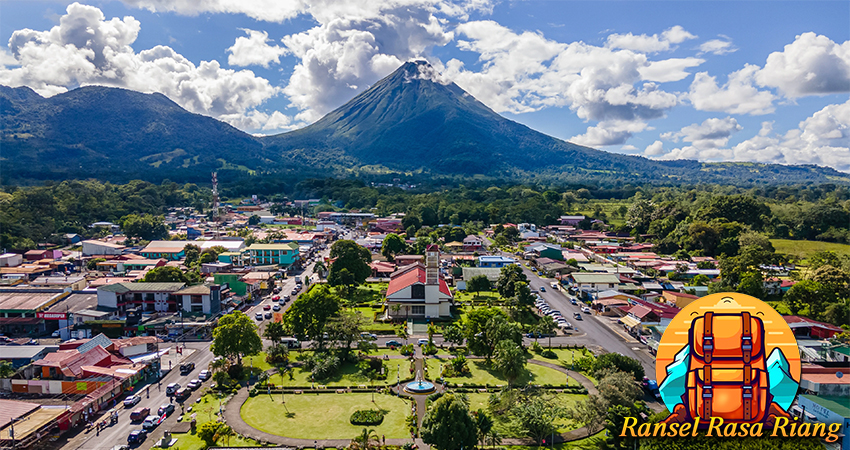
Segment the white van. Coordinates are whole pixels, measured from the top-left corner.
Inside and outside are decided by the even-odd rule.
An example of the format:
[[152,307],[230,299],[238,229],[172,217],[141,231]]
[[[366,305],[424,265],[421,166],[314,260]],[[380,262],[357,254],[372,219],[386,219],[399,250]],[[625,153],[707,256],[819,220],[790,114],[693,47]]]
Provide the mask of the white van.
[[282,344],[286,345],[288,347],[286,348],[295,349],[300,349],[301,347],[301,342],[296,339],[292,337],[283,337],[281,340]]

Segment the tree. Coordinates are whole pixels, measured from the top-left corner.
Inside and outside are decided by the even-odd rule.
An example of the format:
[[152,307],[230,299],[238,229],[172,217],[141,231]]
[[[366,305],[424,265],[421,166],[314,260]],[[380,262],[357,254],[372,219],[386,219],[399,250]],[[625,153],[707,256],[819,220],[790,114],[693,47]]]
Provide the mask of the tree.
[[707,286],[710,282],[710,281],[709,277],[703,274],[698,274],[692,279],[690,284],[693,286]]
[[468,313],[464,326],[464,333],[470,350],[477,355],[485,356],[489,364],[498,343],[504,340],[510,340],[521,346],[522,338],[519,326],[510,322],[502,309],[494,308],[481,308]]
[[488,434],[492,431],[494,423],[493,420],[482,410],[480,409],[471,413],[476,426],[477,434],[477,438],[479,442],[483,443]]
[[601,378],[606,371],[612,370],[631,373],[635,380],[642,380],[645,374],[645,371],[641,363],[636,359],[617,353],[607,353],[595,358],[593,365],[593,370],[594,374],[597,378]]
[[537,331],[544,335],[548,335],[548,346],[551,350],[551,338],[555,333],[557,329],[557,324],[551,316],[547,316],[543,315],[540,319],[537,325]]
[[529,398],[525,401],[518,402],[511,410],[512,417],[517,426],[528,436],[534,439],[538,445],[542,445],[542,440],[554,434],[556,430],[555,422],[566,416],[566,410],[560,406],[555,398],[548,398],[538,395]]
[[819,284],[823,287],[823,294],[827,297],[825,300],[830,303],[834,302],[839,298],[845,298],[850,296],[850,275],[838,266],[827,264],[819,267],[812,271],[809,279]]
[[381,443],[374,429],[368,429],[364,427],[360,434],[352,440],[352,444],[351,448],[359,450],[368,450],[374,447],[378,447]]
[[315,264],[313,268],[313,273],[319,275],[320,279],[324,278],[325,275],[327,271],[327,269],[323,261],[319,260]]
[[271,341],[273,347],[278,347],[281,343],[281,339],[286,335],[286,331],[283,322],[272,322],[267,324],[263,333],[263,337]]
[[396,328],[396,336],[403,340],[405,345],[408,337],[407,326],[403,325]]
[[515,264],[511,264],[500,269],[500,275],[498,281],[497,280],[499,294],[504,298],[508,298],[516,296],[516,283],[521,282],[528,283],[527,277],[523,272],[521,267]]
[[248,225],[253,226],[257,225],[260,223],[260,219],[259,215],[253,215],[248,219],[247,223]]
[[145,282],[181,282],[186,283],[189,281],[187,277],[183,272],[183,271],[176,267],[166,266],[162,266],[160,267],[156,267],[147,272],[142,280]]
[[235,434],[231,427],[226,424],[222,423],[218,428],[215,433],[213,438],[214,442],[217,442],[223,438],[228,446],[230,437],[235,435]]
[[240,311],[235,311],[222,317],[213,331],[213,341],[211,348],[214,355],[230,359],[235,357],[240,365],[242,356],[257,355],[262,349],[262,342],[258,334],[256,325],[252,319]]
[[535,301],[535,296],[531,292],[529,285],[525,282],[520,281],[514,284],[514,293],[518,304],[525,307],[529,307],[533,305]]
[[817,320],[825,308],[824,304],[823,287],[817,282],[810,280],[802,280],[793,285],[783,296],[783,300],[794,315],[799,314],[803,309],[808,307],[808,316]]
[[185,266],[189,267],[195,264],[198,260],[201,253],[201,249],[197,246],[192,244],[186,244],[183,250],[185,257],[184,262]]
[[104,258],[94,258],[89,260],[86,264],[86,268],[91,271],[93,271],[97,269],[97,264],[100,262],[106,261],[106,259]]
[[0,378],[10,378],[16,372],[11,362],[9,361],[0,361]]
[[208,447],[215,445],[216,441],[216,434],[219,428],[224,425],[222,422],[210,421],[202,424],[198,426],[197,431],[197,435],[206,445]]
[[463,448],[472,448],[477,443],[477,430],[476,425],[469,413],[468,409],[464,402],[454,394],[450,393],[442,396],[429,408],[423,420],[421,436],[424,442],[432,445],[439,450],[459,450]]
[[353,284],[362,284],[371,274],[371,253],[365,248],[350,240],[338,240],[331,247],[330,258],[335,260],[330,268],[330,272],[328,276],[328,282],[331,286],[348,285],[347,280],[340,280],[339,273],[345,268],[353,278]]
[[739,283],[737,287],[737,291],[760,299],[764,298],[765,293],[764,288],[764,280],[760,271],[755,271],[751,272],[748,272],[742,275]]
[[362,340],[361,332],[366,321],[360,312],[343,312],[336,316],[330,318],[327,324],[326,329],[330,339],[337,344],[341,353],[341,359],[345,360],[350,352],[352,343]]
[[493,357],[493,368],[501,373],[508,382],[509,388],[525,371],[525,367],[527,360],[525,353],[521,347],[516,342],[509,340],[502,340],[496,346]]
[[319,284],[306,293],[298,297],[293,303],[288,312],[284,317],[285,323],[296,336],[308,336],[318,343],[319,347],[323,347],[324,341],[323,335],[327,321],[340,311],[340,298],[332,292],[330,288],[323,284]]
[[407,252],[407,245],[403,239],[398,235],[394,233],[390,233],[383,239],[381,250],[381,254],[389,261],[394,261],[394,256]]
[[587,436],[589,436],[597,431],[604,422],[606,415],[606,406],[603,401],[599,396],[590,394],[582,401],[576,402],[573,407],[566,410],[565,417],[578,423],[587,429]]
[[471,278],[468,283],[466,288],[471,292],[475,292],[477,297],[479,292],[484,291],[488,291],[492,288],[489,280],[486,275],[478,275]]
[[599,395],[608,407],[615,405],[630,406],[643,396],[642,388],[633,377],[631,373],[614,371],[601,378],[598,385]]
[[641,402],[637,402],[630,407],[621,405],[608,406],[606,417],[606,429],[608,433],[608,442],[613,448],[625,450],[636,448],[635,440],[639,439],[626,436],[620,436],[627,417],[632,417],[638,419],[638,425],[647,422],[642,417],[649,416],[652,412]]
[[150,214],[143,214],[139,215],[131,214],[123,218],[122,230],[129,237],[135,237],[150,241],[150,240],[163,239],[168,236],[168,230],[164,224],[164,220],[162,216],[154,216]]
[[453,345],[462,345],[464,341],[463,329],[459,326],[453,324],[445,327],[443,334],[443,338],[445,342],[449,342]]

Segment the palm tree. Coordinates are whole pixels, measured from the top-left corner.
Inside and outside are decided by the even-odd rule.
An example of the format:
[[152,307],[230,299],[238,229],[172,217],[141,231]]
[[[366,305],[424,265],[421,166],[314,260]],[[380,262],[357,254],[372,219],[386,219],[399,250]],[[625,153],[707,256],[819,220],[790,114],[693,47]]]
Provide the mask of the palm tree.
[[538,328],[540,332],[549,336],[549,341],[548,346],[551,350],[551,337],[555,332],[557,328],[557,325],[554,319],[550,316],[542,316],[538,324]]
[[433,335],[437,333],[437,329],[435,325],[433,323],[429,323],[427,331],[428,333],[429,344],[433,344]]
[[494,427],[487,433],[486,437],[486,441],[493,447],[502,443],[502,437]]
[[218,442],[220,438],[224,438],[226,442],[226,445],[229,445],[229,441],[230,437],[234,435],[234,432],[231,427],[225,424],[219,426],[214,435],[214,441]]
[[380,441],[374,429],[363,428],[362,432],[358,436],[353,439],[352,438],[351,447],[357,449],[367,450],[371,448],[373,444],[376,446],[380,445]]
[[320,279],[324,278],[324,274],[328,271],[323,261],[321,261],[321,260],[316,262],[313,269],[313,273],[315,273],[319,275]]
[[229,365],[229,361],[225,358],[219,357],[210,362],[209,366],[210,370],[214,373],[221,371],[223,371],[227,369]]
[[396,329],[396,336],[403,340],[406,346],[407,342],[408,334],[406,325],[403,325]]

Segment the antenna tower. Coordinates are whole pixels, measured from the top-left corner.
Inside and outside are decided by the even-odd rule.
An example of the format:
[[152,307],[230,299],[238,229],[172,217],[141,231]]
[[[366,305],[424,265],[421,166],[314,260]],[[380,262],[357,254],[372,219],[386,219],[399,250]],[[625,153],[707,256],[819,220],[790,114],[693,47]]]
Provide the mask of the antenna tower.
[[212,220],[215,225],[215,230],[216,238],[218,234],[217,223],[219,220],[219,208],[220,208],[218,191],[217,172],[212,172]]

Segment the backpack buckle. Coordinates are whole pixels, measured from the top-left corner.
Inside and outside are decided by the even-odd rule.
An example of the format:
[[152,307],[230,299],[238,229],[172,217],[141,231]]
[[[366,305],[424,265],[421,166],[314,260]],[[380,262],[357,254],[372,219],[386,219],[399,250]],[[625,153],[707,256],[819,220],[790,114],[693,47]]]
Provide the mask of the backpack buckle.
[[751,386],[743,386],[743,392],[742,397],[745,398],[752,398],[753,396],[753,387]]
[[747,350],[752,350],[752,337],[750,336],[743,336],[742,339],[742,350],[749,351]]
[[703,348],[706,350],[711,351],[713,348],[713,336],[708,335],[710,336],[704,336],[703,339]]

